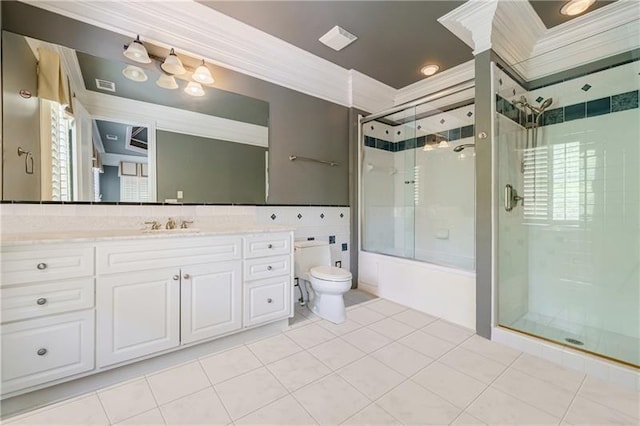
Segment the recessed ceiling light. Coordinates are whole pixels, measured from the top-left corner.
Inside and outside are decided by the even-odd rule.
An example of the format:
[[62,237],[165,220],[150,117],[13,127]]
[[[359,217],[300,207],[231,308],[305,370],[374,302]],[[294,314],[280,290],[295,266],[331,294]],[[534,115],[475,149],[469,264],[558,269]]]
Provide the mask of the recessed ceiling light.
[[429,64],[431,65],[427,65],[420,70],[423,75],[429,76],[433,75],[439,70],[439,66],[434,64]]
[[584,12],[592,6],[595,2],[595,0],[569,0],[561,9],[561,14],[569,16],[573,16],[578,15]]

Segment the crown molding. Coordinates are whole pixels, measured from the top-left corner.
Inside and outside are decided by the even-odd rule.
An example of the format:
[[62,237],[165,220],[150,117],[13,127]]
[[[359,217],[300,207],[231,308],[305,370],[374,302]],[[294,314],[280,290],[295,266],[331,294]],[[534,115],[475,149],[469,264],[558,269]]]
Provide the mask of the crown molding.
[[397,106],[453,86],[460,83],[473,79],[475,74],[475,69],[474,60],[470,60],[462,64],[407,86],[396,91],[394,103]]
[[153,122],[156,129],[179,133],[252,145],[257,146],[268,147],[268,127],[251,124],[165,106],[147,103],[91,91],[86,91],[79,100],[91,115],[97,117],[105,117],[118,121],[146,126]]
[[499,0],[470,0],[437,20],[455,35],[472,48],[475,55],[484,51],[492,48],[492,23],[499,4]]
[[393,106],[394,98],[397,90],[353,69],[349,71],[349,80],[350,106],[369,112],[375,112],[387,109]]

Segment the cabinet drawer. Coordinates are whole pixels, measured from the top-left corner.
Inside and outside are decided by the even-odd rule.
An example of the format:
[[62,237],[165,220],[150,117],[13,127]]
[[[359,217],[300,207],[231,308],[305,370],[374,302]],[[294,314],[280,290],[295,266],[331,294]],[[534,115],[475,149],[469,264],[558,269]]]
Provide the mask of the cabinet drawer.
[[88,310],[80,312],[60,315],[13,323],[0,327],[2,346],[2,393],[5,394],[93,369],[94,365],[94,310]]
[[157,240],[152,240],[143,242],[135,241],[128,241],[117,244],[102,244],[97,247],[97,270],[99,274],[127,272],[172,267],[182,267],[187,265],[204,264],[221,261],[241,259],[241,237],[186,237]]
[[253,258],[267,256],[286,254],[291,253],[291,240],[292,238],[290,233],[274,233],[257,236],[244,237],[244,248],[245,258]]
[[56,248],[52,246],[46,250],[2,251],[2,263],[1,286],[7,285],[32,282],[51,281],[60,279],[90,276],[94,273],[94,257],[93,247],[65,248]]
[[78,279],[11,287],[0,289],[1,315],[2,322],[15,321],[83,309],[92,308],[94,304],[94,278],[82,278]]
[[245,281],[273,277],[281,275],[287,275],[291,274],[291,255],[286,255],[284,256],[278,256],[246,260],[244,266],[244,277]]
[[244,327],[250,326],[281,318],[285,318],[289,316],[291,311],[291,276],[282,276],[253,282],[246,285],[244,295]]

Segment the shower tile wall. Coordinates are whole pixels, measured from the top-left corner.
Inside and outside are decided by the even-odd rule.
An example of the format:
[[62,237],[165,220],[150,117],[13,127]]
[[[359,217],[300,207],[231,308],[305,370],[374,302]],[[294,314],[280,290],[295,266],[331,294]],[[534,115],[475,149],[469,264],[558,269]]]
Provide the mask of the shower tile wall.
[[364,250],[404,257],[411,257],[433,263],[470,270],[475,269],[474,242],[475,175],[474,164],[474,150],[470,148],[456,154],[453,149],[456,145],[473,143],[473,124],[474,104],[394,126],[378,122],[371,122],[364,125],[363,193],[365,221]]
[[[637,61],[523,93],[530,102],[553,97],[553,101],[538,132],[539,149],[529,151],[537,159],[535,187],[529,174],[514,173],[524,145],[513,138],[519,132],[522,139],[524,132],[499,97],[511,102],[521,96],[509,86],[515,84],[502,72],[498,72],[503,82],[496,107],[503,112],[498,115],[501,185],[513,180],[517,189],[523,188],[528,182],[532,193],[537,195],[535,213],[531,209],[524,215],[521,207],[511,214],[499,209],[500,324],[508,324],[520,315],[533,326],[560,330],[584,340],[585,348],[611,356],[621,356],[638,365],[640,358],[637,339],[640,333],[640,175],[640,136],[638,98],[640,63]],[[621,352],[614,341],[624,341],[624,336],[635,340],[635,350]],[[564,341],[564,336],[557,333],[546,337]],[[623,339],[610,338],[598,331],[618,335]],[[519,267],[528,274],[518,274]]]

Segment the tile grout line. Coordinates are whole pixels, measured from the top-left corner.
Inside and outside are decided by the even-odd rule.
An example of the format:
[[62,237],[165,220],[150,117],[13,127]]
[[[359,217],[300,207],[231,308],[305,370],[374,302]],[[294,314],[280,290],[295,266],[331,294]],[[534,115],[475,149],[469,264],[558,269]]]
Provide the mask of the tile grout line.
[[564,423],[567,416],[574,403],[574,402],[587,379],[587,375],[585,375],[582,380],[579,387],[578,388],[574,394],[563,415],[560,420],[559,424],[560,424]]
[[[215,386],[206,372],[206,371],[199,358],[198,359],[197,361],[206,378],[219,401],[222,406],[227,414],[231,422],[230,424],[234,424],[234,421],[229,412],[218,392],[215,388]],[[161,413],[163,412],[160,409]]]

